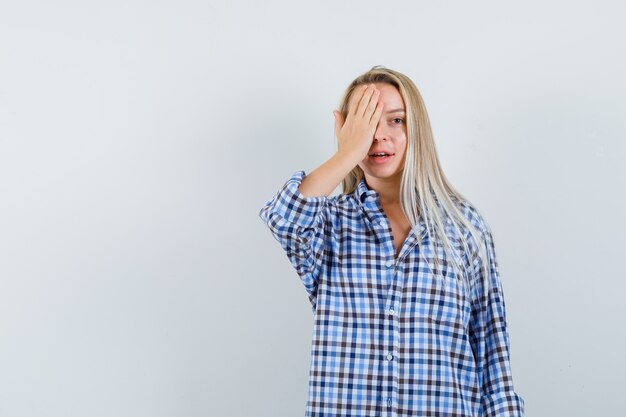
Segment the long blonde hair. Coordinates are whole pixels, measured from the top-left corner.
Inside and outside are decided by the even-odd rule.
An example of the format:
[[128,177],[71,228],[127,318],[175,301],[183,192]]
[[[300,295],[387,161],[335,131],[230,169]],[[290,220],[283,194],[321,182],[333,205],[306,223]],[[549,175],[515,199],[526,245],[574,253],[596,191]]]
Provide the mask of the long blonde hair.
[[[458,276],[464,277],[470,289],[470,274],[465,268],[463,259],[456,254],[445,230],[446,224],[456,229],[461,244],[468,257],[470,252],[467,235],[462,229],[466,230],[477,244],[484,271],[485,284],[484,289],[486,294],[489,287],[488,273],[490,264],[487,258],[486,245],[480,236],[482,232],[473,225],[463,212],[463,204],[469,204],[468,200],[452,186],[444,174],[437,154],[427,110],[419,91],[411,79],[399,72],[380,66],[375,66],[352,81],[342,97],[339,110],[346,119],[350,97],[359,85],[373,83],[386,83],[395,87],[403,99],[405,107],[407,138],[406,156],[400,185],[400,205],[416,236],[419,236],[419,217],[422,212],[429,238],[435,249],[434,259],[436,268],[438,267],[437,245],[443,241],[443,249],[447,259],[451,259]],[[342,181],[342,193],[348,194],[353,192],[364,175],[363,170],[357,165]]]

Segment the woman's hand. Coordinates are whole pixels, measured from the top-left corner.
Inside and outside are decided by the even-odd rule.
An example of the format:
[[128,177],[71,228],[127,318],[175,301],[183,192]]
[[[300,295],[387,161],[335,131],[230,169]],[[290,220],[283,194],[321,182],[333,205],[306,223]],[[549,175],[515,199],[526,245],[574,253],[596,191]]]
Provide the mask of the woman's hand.
[[382,113],[383,107],[383,103],[377,100],[381,92],[373,84],[361,86],[353,92],[349,103],[347,116],[344,122],[343,114],[337,110],[333,111],[335,118],[335,133],[338,140],[338,152],[343,153],[359,162],[366,158],[372,143],[374,134]]

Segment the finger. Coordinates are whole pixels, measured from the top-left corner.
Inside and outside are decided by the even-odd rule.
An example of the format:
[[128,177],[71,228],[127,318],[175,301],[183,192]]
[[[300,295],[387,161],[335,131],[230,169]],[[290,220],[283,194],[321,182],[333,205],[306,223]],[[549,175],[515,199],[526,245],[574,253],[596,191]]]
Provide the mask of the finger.
[[370,123],[375,126],[377,125],[381,117],[384,107],[384,103],[380,100],[377,105],[376,109],[372,116],[370,120]]
[[380,91],[376,89],[375,89],[372,95],[368,105],[366,109],[365,110],[364,116],[366,120],[370,120],[376,108],[378,103],[378,99],[380,95]]
[[367,84],[362,84],[359,88],[354,90],[351,97],[349,105],[349,114],[351,114],[356,115],[357,113],[358,108],[358,104],[362,97],[367,87]]
[[357,115],[362,116],[364,116],[368,105],[369,105],[370,101],[372,98],[375,88],[373,84],[371,84],[365,91],[359,103],[359,107],[357,111]]
[[364,93],[360,103],[359,104],[359,108],[358,115],[369,118],[371,116],[366,112],[371,102],[374,101],[374,107],[376,104],[377,99],[376,96],[376,86],[373,84],[371,84]]

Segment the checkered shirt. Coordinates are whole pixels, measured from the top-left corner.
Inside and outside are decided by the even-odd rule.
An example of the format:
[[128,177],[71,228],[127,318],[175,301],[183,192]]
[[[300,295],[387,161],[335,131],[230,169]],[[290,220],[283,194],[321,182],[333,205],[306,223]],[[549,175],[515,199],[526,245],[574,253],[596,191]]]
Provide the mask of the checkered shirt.
[[[280,244],[297,273],[308,295],[314,315],[306,412],[307,417],[355,416],[518,417],[524,416],[524,400],[514,390],[510,364],[509,343],[504,298],[491,230],[470,202],[462,202],[464,215],[480,230],[488,251],[489,292],[483,291],[483,270],[476,243],[470,238],[471,254],[463,253],[457,232],[451,228],[447,232],[465,262],[469,285],[448,266],[441,245],[430,241],[423,219],[419,225],[419,237],[410,231],[397,258],[389,220],[382,209],[378,193],[361,180],[353,193],[334,196],[304,197],[298,189],[306,171],[296,171],[258,214]],[[434,257],[439,257],[439,267],[435,266]]]

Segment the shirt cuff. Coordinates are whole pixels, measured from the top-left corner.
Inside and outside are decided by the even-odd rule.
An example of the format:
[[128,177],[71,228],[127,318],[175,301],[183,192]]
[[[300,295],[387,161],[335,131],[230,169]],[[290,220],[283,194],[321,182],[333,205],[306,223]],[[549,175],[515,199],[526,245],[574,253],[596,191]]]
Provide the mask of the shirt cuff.
[[497,392],[483,397],[482,401],[484,409],[484,415],[487,417],[524,417],[524,402],[523,398],[513,391],[507,391]]
[[328,202],[329,196],[306,197],[300,193],[298,188],[306,174],[304,170],[300,170],[293,173],[278,192],[269,203],[273,203],[274,207],[273,211],[286,221],[297,225],[306,228],[313,226],[316,222],[322,210]]

